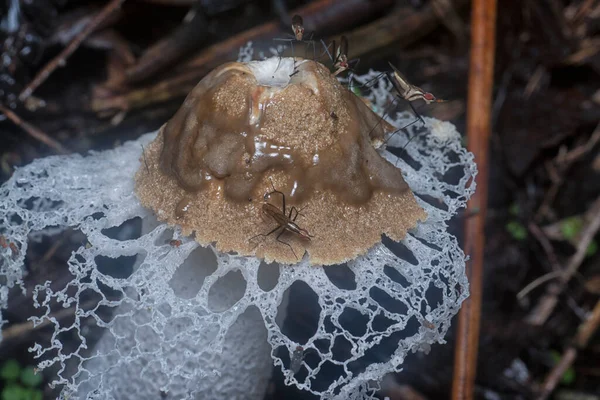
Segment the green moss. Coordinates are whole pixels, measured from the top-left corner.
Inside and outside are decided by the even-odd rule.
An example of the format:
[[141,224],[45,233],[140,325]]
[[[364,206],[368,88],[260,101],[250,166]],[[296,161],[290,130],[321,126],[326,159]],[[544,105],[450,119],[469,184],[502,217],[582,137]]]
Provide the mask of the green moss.
[[10,359],[5,362],[0,369],[0,379],[7,381],[13,381],[17,380],[21,373],[21,369],[19,363],[15,360]]
[[[576,376],[575,371],[573,367],[569,367],[565,372],[561,378],[561,383],[564,385],[569,385],[573,384],[576,378]],[[559,363],[561,359],[561,354],[556,351],[551,351],[551,356],[553,360],[555,365]]]
[[592,240],[586,250],[586,256],[589,257],[590,257],[596,254],[598,250],[598,243],[594,240]]
[[583,228],[583,221],[581,217],[577,216],[573,217],[567,218],[560,222],[560,229],[563,236],[566,240],[572,240],[576,238],[579,234]]
[[42,374],[36,374],[35,369],[30,366],[23,369],[21,373],[21,382],[25,385],[33,388],[41,384],[43,380]]
[[43,392],[37,388],[43,381],[43,375],[35,373],[35,369],[30,366],[22,368],[16,360],[7,360],[0,369],[0,378],[4,381],[2,390],[0,394],[0,400],[43,400]]
[[1,398],[3,400],[23,400],[23,388],[18,385],[13,384],[5,387],[2,389]]
[[522,241],[526,239],[528,234],[527,230],[520,222],[516,221],[510,221],[510,222],[506,224],[506,229],[508,232],[515,240]]
[[356,96],[361,97],[362,97],[362,93],[359,87],[357,86],[352,86],[351,90]]

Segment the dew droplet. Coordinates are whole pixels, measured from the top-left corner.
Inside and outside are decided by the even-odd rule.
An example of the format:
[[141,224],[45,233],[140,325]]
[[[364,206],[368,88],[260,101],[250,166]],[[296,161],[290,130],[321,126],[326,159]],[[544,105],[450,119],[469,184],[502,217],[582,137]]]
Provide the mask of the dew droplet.
[[188,211],[191,203],[191,199],[189,197],[185,196],[177,203],[175,210],[175,215],[177,219],[179,219],[185,216],[185,215]]

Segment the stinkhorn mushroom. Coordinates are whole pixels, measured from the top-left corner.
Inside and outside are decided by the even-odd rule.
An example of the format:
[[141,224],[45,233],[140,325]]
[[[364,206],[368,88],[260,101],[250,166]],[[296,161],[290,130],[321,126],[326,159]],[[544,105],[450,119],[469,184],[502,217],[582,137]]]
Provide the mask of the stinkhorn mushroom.
[[[46,322],[55,332],[32,348],[41,370],[71,398],[147,398],[262,399],[273,361],[282,371],[287,383],[325,398],[358,399],[373,393],[372,382],[401,367],[406,355],[442,340],[469,289],[464,272],[465,257],[446,225],[474,192],[475,165],[452,124],[426,118],[426,133],[413,125],[405,132],[386,138],[387,126],[361,104],[360,100],[333,81],[327,70],[317,63],[277,58],[260,62],[226,65],[215,70],[194,90],[175,117],[160,130],[111,150],[80,155],[46,157],[16,170],[12,178],[0,187],[0,236],[13,246],[0,246],[0,312],[8,307],[9,288],[24,287],[25,261],[29,244],[71,226],[87,238],[67,261],[71,280],[38,284],[32,292],[32,303],[42,310],[29,318],[36,323]],[[254,248],[248,239],[273,227],[274,221],[262,221],[260,209],[265,202],[277,202],[277,196],[266,196],[275,189],[285,194],[288,204],[303,209],[295,222],[314,237],[308,244],[288,233],[287,239],[304,259],[296,260],[286,246],[269,237]],[[314,324],[300,332],[284,332],[281,321],[290,288],[302,284],[315,295],[300,301],[314,306]],[[390,96],[383,81],[368,94],[370,103],[382,110]],[[125,234],[127,222],[139,218],[145,227],[139,234]],[[67,319],[54,318],[56,309],[71,308],[74,313]],[[381,233],[403,241],[400,245],[380,243]],[[388,121],[395,126],[404,126],[409,120],[401,115]],[[388,147],[403,148],[400,159],[384,148]],[[261,258],[289,262],[294,265],[266,264]],[[112,269],[100,266],[113,258],[120,262]],[[105,332],[92,350],[92,336]],[[363,84],[377,74],[355,77]],[[344,260],[344,265],[318,266]],[[124,269],[134,255],[133,269]]]
[[[152,209],[161,221],[181,226],[185,235],[195,232],[195,238],[202,246],[213,242],[219,251],[233,251],[246,256],[255,255],[269,262],[297,263],[307,248],[311,264],[326,265],[342,263],[367,252],[384,234],[397,241],[403,239],[407,231],[427,216],[415,200],[399,169],[381,156],[373,145],[382,141],[387,125],[356,96],[340,84],[324,65],[314,61],[273,58],[262,61],[225,64],[209,73],[189,95],[174,117],[160,129],[157,139],[145,149],[143,164],[137,174],[136,192],[143,205]],[[305,210],[297,222],[315,237],[311,240],[292,233],[277,241],[274,236],[252,240],[259,234],[277,229],[277,224],[261,218],[264,196],[275,190],[281,192],[271,200],[281,207],[284,197],[288,207]]]

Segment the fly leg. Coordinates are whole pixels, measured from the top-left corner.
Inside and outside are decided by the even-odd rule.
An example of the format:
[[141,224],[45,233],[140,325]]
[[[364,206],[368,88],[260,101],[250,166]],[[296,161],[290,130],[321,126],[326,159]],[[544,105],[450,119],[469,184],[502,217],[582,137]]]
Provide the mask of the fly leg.
[[313,39],[315,31],[311,32],[307,40],[304,41],[307,46],[305,48],[305,58],[306,58],[308,47],[310,47],[311,44],[313,48],[313,61],[317,60],[316,59],[316,51],[315,42]]
[[280,194],[282,197],[282,212],[285,216],[286,210],[286,205],[285,196],[282,192],[277,190],[273,190],[273,191],[265,195],[265,199],[269,197],[274,193]]
[[378,127],[388,114],[391,110],[394,105],[399,98],[400,97],[396,96],[389,106],[387,106],[383,115],[382,116],[369,132],[368,135],[369,137],[373,131]]
[[358,58],[348,62],[349,66],[352,64],[354,65],[350,68],[349,69],[351,73],[350,74],[348,78],[348,84],[350,87],[353,78],[356,73],[356,69],[358,65],[360,62],[360,58]]
[[[301,211],[307,207],[307,205],[298,210],[295,206],[293,206],[290,208],[290,212],[288,218],[294,221],[297,219],[298,215],[302,215],[304,218],[304,215],[299,212]],[[292,212],[295,211],[296,213],[296,214],[292,219]]]
[[272,179],[271,178],[271,182],[273,190],[272,192],[265,194],[264,199],[265,197],[265,200],[270,197],[273,193],[277,193],[281,195],[282,197],[282,212],[285,216],[286,212],[285,194],[284,193],[275,189]]
[[[371,87],[384,76],[389,78],[388,72],[383,72],[363,84],[356,85],[356,86],[361,87],[365,87],[369,88]],[[350,86],[351,90],[354,86]]]
[[335,48],[336,48],[335,44],[335,40],[334,40],[328,45],[326,45],[323,39],[320,39],[321,43],[324,49],[324,51],[319,57],[320,60],[326,53],[332,63],[335,64],[335,62],[334,58],[329,50],[333,45],[333,52],[335,52]]
[[[295,71],[295,57],[294,42],[298,40],[292,35],[287,35],[291,37],[289,38],[275,38],[272,40],[279,41],[289,42],[292,54],[292,57],[294,61],[294,65],[293,68],[295,72],[294,72],[289,76],[292,76],[298,72],[299,71]],[[281,53],[278,52],[279,61],[275,72],[278,69],[281,62]]]
[[414,106],[411,101],[408,101],[409,104],[412,110],[419,121],[424,125],[425,125],[425,122],[420,114],[419,114]]
[[[276,41],[285,42],[289,42],[292,49],[292,54],[293,52],[293,46],[292,41],[293,43],[294,38],[292,35],[288,35],[291,37],[287,38],[275,38],[272,40]],[[279,58],[277,66],[274,72],[275,73],[276,73],[280,66],[282,58],[281,54],[285,49],[285,44],[282,49],[276,49],[278,58]]]
[[[409,105],[413,111],[416,117],[415,120],[400,128],[396,130],[391,134],[388,137],[383,144],[387,144],[387,143],[395,134],[419,121],[421,122],[423,126],[425,126],[425,122],[422,117],[416,110],[412,102],[408,101],[407,101]],[[398,159],[402,153],[410,143],[418,134],[419,133],[415,133],[408,141],[398,156]],[[395,165],[396,167],[397,165],[397,160]]]
[[[400,128],[399,128],[393,132],[388,137],[384,142],[384,144],[388,144],[387,143],[395,134],[419,121],[423,124],[424,127],[425,123],[425,122],[418,112],[416,110],[412,102],[408,101],[407,101],[409,105],[413,111],[415,115],[415,120]],[[387,114],[384,114],[384,118],[385,116]]]
[[251,241],[256,238],[261,236],[266,237],[267,237],[275,232],[279,229],[284,228],[283,231],[285,230],[285,227],[283,227],[280,225],[278,225],[278,226],[266,234],[258,234],[250,238],[249,241]]
[[277,236],[276,239],[279,242],[288,246],[294,255],[297,260],[298,260],[298,258],[295,252],[292,247],[289,243],[282,240],[280,238],[286,230],[284,226],[282,230]]

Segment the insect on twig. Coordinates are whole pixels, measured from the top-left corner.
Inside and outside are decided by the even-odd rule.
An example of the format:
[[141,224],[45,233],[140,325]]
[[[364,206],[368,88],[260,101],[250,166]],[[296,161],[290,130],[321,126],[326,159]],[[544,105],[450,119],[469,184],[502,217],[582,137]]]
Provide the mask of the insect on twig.
[[[293,35],[287,34],[288,38],[278,38],[272,39],[278,41],[284,41],[289,42],[291,47],[292,53],[292,58],[296,59],[295,58],[294,53],[294,42],[302,42],[308,44],[306,45],[312,44],[314,56],[313,58],[316,58],[316,52],[315,43],[312,39],[314,32],[311,33],[306,41],[304,38],[304,34],[305,30],[302,17],[296,14],[292,18],[292,26]],[[276,69],[277,70],[281,61],[281,55],[280,59]],[[295,71],[289,76],[292,76],[299,71]]]
[[[296,222],[298,215],[302,215],[300,212],[303,208],[299,210],[294,206],[290,207],[289,214],[286,215],[286,206],[285,195],[280,191],[276,190],[271,180],[273,191],[264,195],[264,200],[266,201],[275,193],[280,194],[282,198],[282,206],[281,210],[272,204],[268,203],[263,204],[262,209],[263,214],[272,218],[278,225],[268,233],[256,235],[249,239],[249,241],[261,236],[266,237],[276,232],[279,232],[275,240],[288,246],[296,258],[298,258],[294,250],[290,244],[280,239],[285,232],[290,232],[303,239],[310,241],[313,236],[306,229],[300,228]],[[292,216],[295,211],[295,214],[292,218]]]

